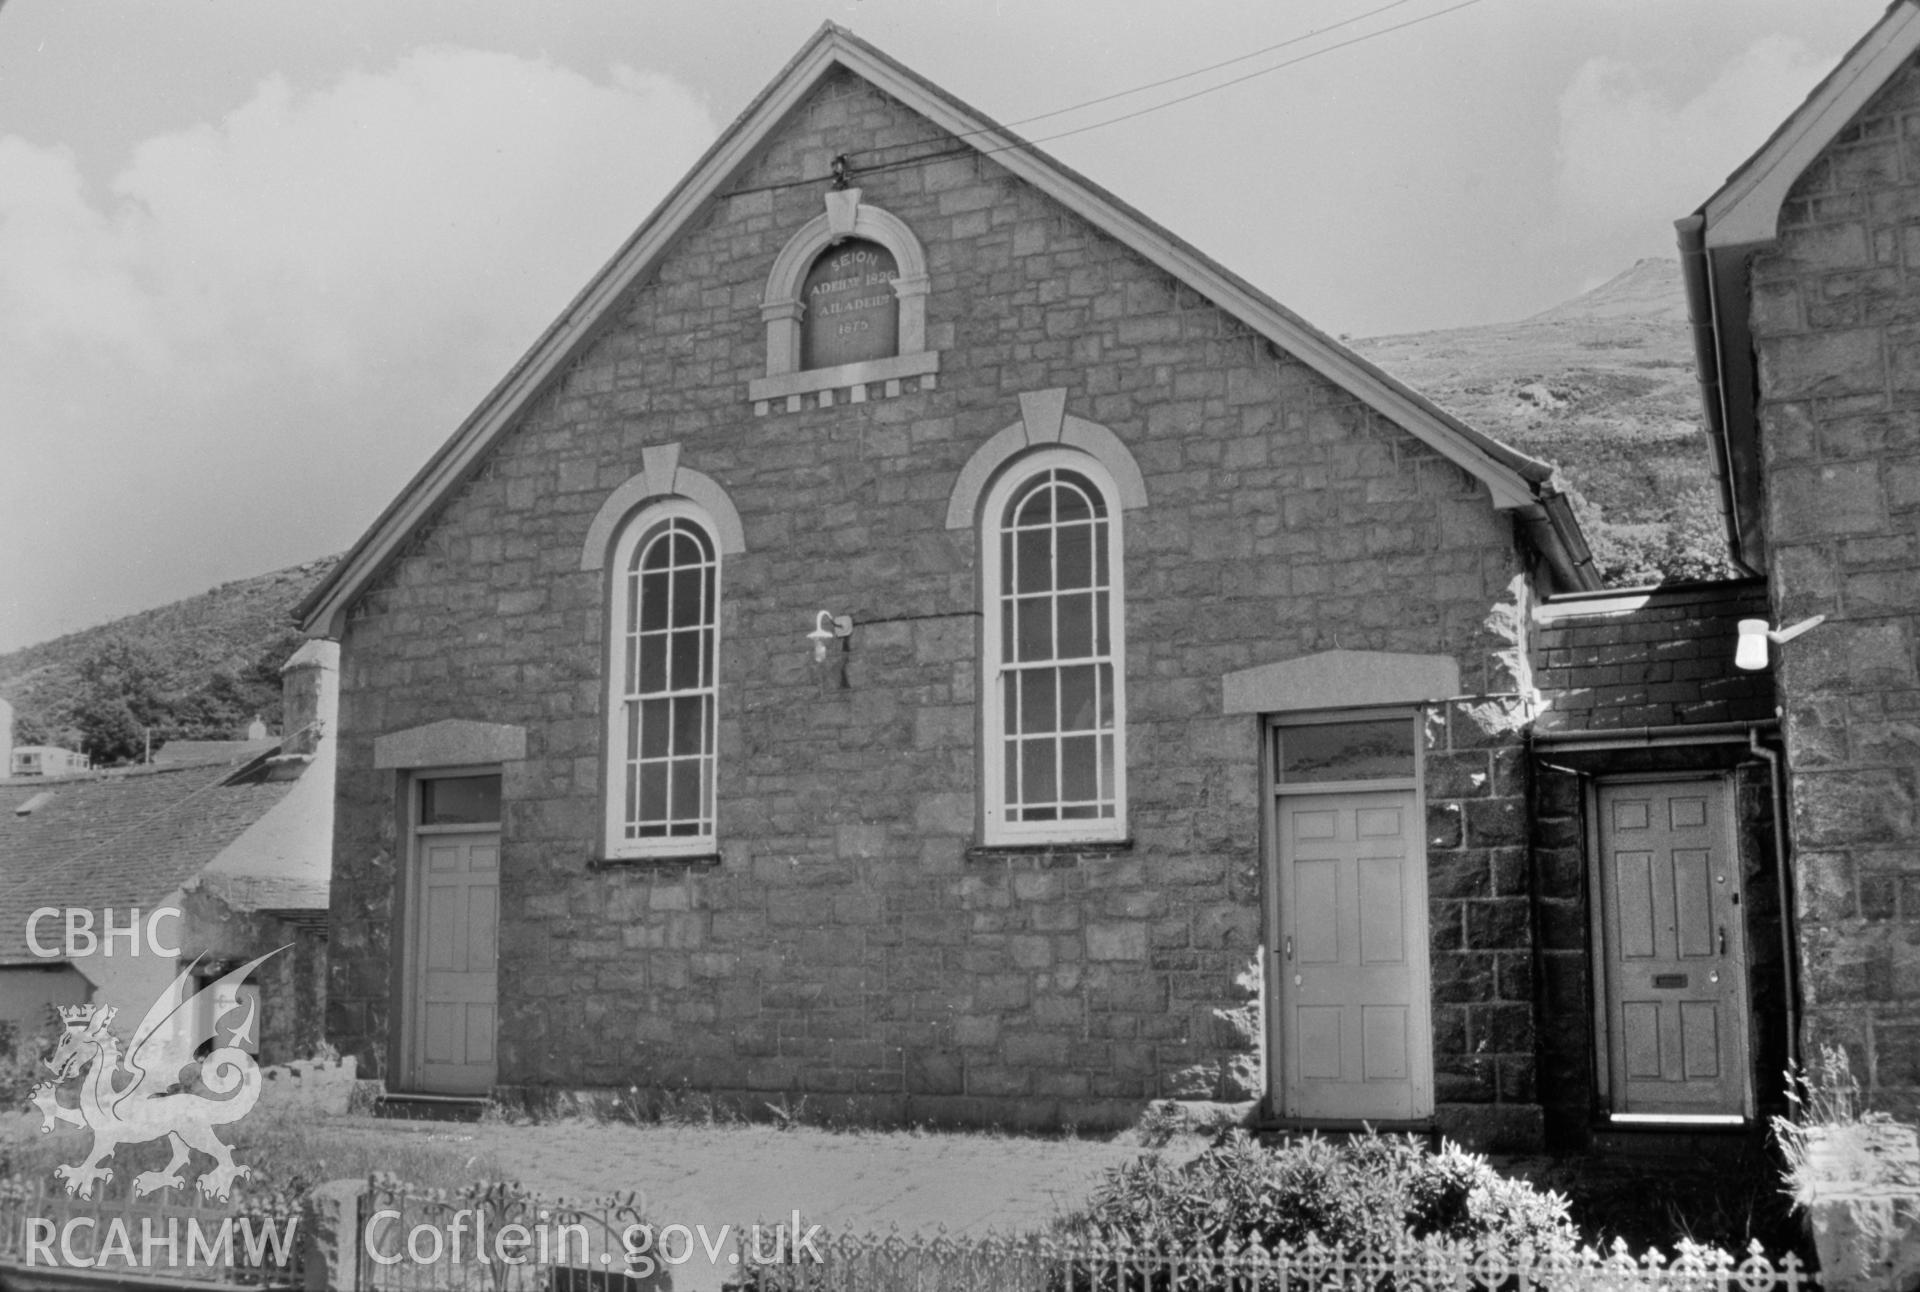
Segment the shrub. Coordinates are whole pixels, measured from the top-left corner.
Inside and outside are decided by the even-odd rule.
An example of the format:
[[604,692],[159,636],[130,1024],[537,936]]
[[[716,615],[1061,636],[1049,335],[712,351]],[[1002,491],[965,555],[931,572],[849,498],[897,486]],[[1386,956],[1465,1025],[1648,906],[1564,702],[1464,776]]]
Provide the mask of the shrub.
[[1141,1117],[1136,1128],[1142,1145],[1150,1149],[1163,1148],[1188,1127],[1188,1118],[1183,1105],[1175,1100],[1165,1100],[1151,1105]]
[[1811,1212],[1816,1196],[1840,1186],[1855,1189],[1866,1185],[1920,1192],[1920,1174],[1915,1165],[1915,1131],[1884,1112],[1868,1110],[1845,1049],[1824,1044],[1811,1071],[1788,1073],[1788,1094],[1795,1118],[1773,1118],[1773,1131],[1781,1150],[1785,1183],[1797,1209]]
[[1107,1173],[1086,1212],[1067,1223],[1070,1231],[1106,1242],[1142,1245],[1301,1245],[1313,1240],[1348,1256],[1389,1251],[1407,1242],[1433,1237],[1465,1243],[1477,1251],[1515,1257],[1524,1245],[1540,1257],[1573,1252],[1578,1238],[1563,1197],[1498,1175],[1484,1159],[1450,1144],[1431,1154],[1413,1137],[1367,1136],[1339,1144],[1315,1136],[1268,1150],[1237,1130],[1187,1164],[1177,1166],[1152,1153]]
[[51,1079],[52,1074],[43,1061],[52,1052],[54,1041],[49,1031],[20,1037],[9,1024],[0,1038],[0,1112],[20,1111],[31,1107],[33,1093],[38,1086]]

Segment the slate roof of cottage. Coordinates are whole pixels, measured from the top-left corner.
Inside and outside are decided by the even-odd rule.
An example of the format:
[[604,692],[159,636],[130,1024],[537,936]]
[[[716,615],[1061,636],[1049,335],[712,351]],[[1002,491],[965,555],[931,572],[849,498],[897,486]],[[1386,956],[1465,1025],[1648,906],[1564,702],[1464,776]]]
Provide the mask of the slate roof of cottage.
[[[296,782],[258,780],[246,775],[252,761],[222,758],[185,766],[140,768],[49,781],[41,778],[0,780],[0,965],[54,963],[31,954],[24,939],[28,917],[39,907],[113,907],[121,919],[130,906],[150,911],[159,899],[181,886],[286,796]],[[43,946],[51,940],[53,925],[41,925]],[[23,815],[18,810],[37,797],[41,800]]]
[[[1518,510],[1569,586],[1599,586],[1576,522],[1550,483],[1554,469],[1469,425],[1359,355],[1123,201],[842,27],[828,21],[751,103],[323,579],[296,608],[296,617],[311,637],[339,637],[347,608],[555,376],[596,340],[630,289],[645,282],[687,229],[711,210],[805,97],[838,68],[862,78],[1128,247],[1430,446],[1486,485],[1496,508]],[[834,177],[818,177],[823,194]]]
[[1550,707],[1535,725],[1538,732],[1617,731],[1641,728],[1768,720],[1774,716],[1773,670],[1743,671],[1733,665],[1738,619],[1768,616],[1765,580],[1744,580],[1692,583],[1551,598],[1535,608],[1534,679]]
[[154,752],[152,764],[178,766],[216,762],[231,762],[237,759],[248,758],[273,748],[278,744],[278,737],[252,741],[232,741],[196,740],[170,741]]

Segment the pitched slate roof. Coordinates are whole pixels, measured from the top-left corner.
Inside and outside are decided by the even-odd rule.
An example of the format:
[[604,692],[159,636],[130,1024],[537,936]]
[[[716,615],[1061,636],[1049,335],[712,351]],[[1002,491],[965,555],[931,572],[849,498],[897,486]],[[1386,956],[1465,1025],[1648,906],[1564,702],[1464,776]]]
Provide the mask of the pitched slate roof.
[[1535,680],[1549,707],[1535,725],[1538,732],[1606,731],[1771,719],[1774,713],[1773,671],[1742,671],[1733,665],[1738,619],[1768,616],[1765,580],[1749,579],[1559,597],[1543,602],[1535,611]]
[[260,740],[250,741],[181,740],[169,741],[154,752],[152,762],[156,765],[174,765],[203,764],[211,762],[230,762],[265,752],[278,744],[278,738],[271,737]]
[[712,209],[809,92],[842,67],[926,118],[1195,290],[1297,359],[1374,408],[1485,484],[1497,508],[1517,511],[1567,586],[1598,587],[1572,512],[1549,486],[1553,469],[1464,423],[1122,201],[848,31],[828,22],[715,142],[689,173],[438,451],[294,613],[310,637],[339,637],[350,604],[555,376],[596,339],[629,289],[647,280],[684,231]]
[[283,796],[247,830],[210,861],[190,885],[221,899],[235,910],[326,911],[329,900],[332,852],[336,746],[331,737],[323,737],[311,759]]
[[[223,760],[187,766],[146,768],[49,781],[42,779],[0,781],[0,964],[53,963],[31,954],[24,936],[29,915],[39,907],[112,907],[123,921],[130,906],[149,912],[160,898],[177,889],[280,801],[296,783],[245,779],[236,784],[225,783],[247,767]],[[41,924],[42,945],[57,941],[53,922]],[[25,813],[18,811],[36,797],[41,800]]]

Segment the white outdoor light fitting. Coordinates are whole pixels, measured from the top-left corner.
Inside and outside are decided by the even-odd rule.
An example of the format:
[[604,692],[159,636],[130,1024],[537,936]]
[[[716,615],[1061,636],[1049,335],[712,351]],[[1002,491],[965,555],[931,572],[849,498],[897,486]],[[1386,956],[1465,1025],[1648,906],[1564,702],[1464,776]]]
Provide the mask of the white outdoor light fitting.
[[835,615],[825,609],[817,612],[815,628],[806,635],[813,644],[813,657],[816,663],[825,662],[827,643],[837,638],[849,638],[852,631],[852,618],[846,615]]
[[1784,644],[1823,622],[1826,616],[1822,613],[1781,629],[1771,629],[1765,619],[1743,619],[1738,622],[1738,640],[1734,662],[1737,667],[1744,670],[1760,670],[1768,665],[1768,641]]

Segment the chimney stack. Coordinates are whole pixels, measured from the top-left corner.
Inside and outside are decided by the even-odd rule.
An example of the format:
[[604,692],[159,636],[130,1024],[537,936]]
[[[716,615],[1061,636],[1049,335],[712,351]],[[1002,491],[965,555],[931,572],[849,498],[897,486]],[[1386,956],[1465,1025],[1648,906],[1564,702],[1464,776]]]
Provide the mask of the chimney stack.
[[332,736],[337,718],[339,644],[333,641],[314,639],[306,642],[282,667],[283,699],[281,754],[311,756],[316,752],[323,738]]

